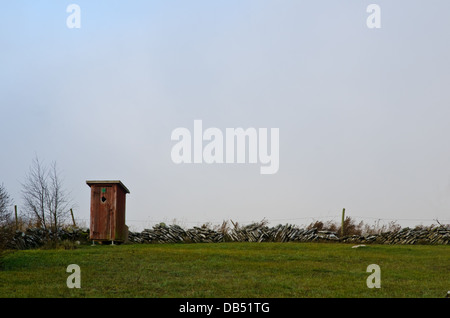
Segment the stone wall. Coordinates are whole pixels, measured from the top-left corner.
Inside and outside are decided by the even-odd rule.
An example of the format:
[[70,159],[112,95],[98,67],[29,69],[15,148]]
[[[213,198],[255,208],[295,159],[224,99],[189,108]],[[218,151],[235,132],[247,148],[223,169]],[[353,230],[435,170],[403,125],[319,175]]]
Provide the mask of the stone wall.
[[191,242],[198,243],[205,242],[209,243],[216,242],[322,242],[365,243],[390,244],[450,244],[450,227],[418,228],[414,229],[406,228],[396,232],[388,232],[374,235],[360,236],[347,236],[340,238],[335,232],[325,231],[319,231],[316,229],[302,229],[292,225],[280,225],[273,227],[269,227],[256,224],[244,227],[235,227],[222,232],[213,230],[206,227],[196,227],[186,230],[177,225],[165,225],[161,224],[155,226],[151,229],[147,229],[141,232],[129,232],[129,241],[135,243],[174,243]]
[[371,235],[363,237],[357,236],[350,236],[344,237],[339,241],[347,243],[366,243],[389,244],[443,244],[445,245],[450,244],[450,227],[436,227],[429,229],[423,229],[419,228],[415,229],[408,228],[404,228],[396,232],[388,232],[375,235]]
[[41,228],[31,228],[23,232],[17,230],[12,240],[7,247],[11,249],[27,249],[38,248],[46,245],[47,243],[56,241],[59,242],[66,242],[64,241],[74,242],[85,243],[89,241],[89,229],[72,228],[62,229],[57,231],[45,230]]
[[[450,244],[450,227],[418,228],[404,228],[396,232],[388,232],[374,235],[360,236],[351,236],[339,237],[336,232],[320,231],[316,229],[301,229],[294,225],[280,225],[273,227],[256,224],[243,227],[236,227],[220,231],[204,227],[194,227],[190,229],[184,229],[177,225],[158,224],[151,229],[146,229],[141,232],[129,232],[129,243],[208,243],[231,242],[336,242],[358,244],[438,244],[445,245]],[[14,249],[26,249],[43,247],[46,243],[56,240],[60,242],[69,241],[81,244],[90,243],[89,236],[89,229],[72,228],[62,229],[56,232],[35,228],[22,232],[18,230],[7,248]]]

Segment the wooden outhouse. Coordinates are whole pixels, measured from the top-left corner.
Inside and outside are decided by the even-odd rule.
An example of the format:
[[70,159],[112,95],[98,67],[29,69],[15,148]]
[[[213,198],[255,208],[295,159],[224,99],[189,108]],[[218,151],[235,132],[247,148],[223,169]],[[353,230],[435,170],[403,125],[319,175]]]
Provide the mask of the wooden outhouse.
[[91,189],[90,218],[90,239],[94,241],[107,242],[123,242],[127,240],[128,234],[128,228],[125,223],[126,194],[130,193],[129,191],[121,181],[106,181],[86,181],[87,185],[89,185]]

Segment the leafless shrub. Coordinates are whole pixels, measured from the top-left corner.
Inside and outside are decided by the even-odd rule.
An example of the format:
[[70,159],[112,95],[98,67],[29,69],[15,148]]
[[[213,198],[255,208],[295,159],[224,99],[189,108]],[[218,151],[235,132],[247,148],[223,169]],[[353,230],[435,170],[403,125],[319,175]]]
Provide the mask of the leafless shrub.
[[12,201],[10,197],[3,184],[1,184],[0,187],[0,263],[2,258],[7,247],[8,242],[9,242],[14,234],[14,229],[13,222],[11,216]]
[[56,230],[66,221],[72,203],[68,193],[63,186],[63,181],[58,170],[55,162],[52,163],[49,168],[42,164],[36,156],[33,160],[28,173],[22,186],[22,192],[24,203],[24,207],[27,214],[30,219],[35,221],[41,228]]
[[306,226],[306,228],[307,230],[316,229],[319,231],[328,231],[337,232],[339,227],[336,223],[334,223],[331,221],[326,221],[325,223],[321,221],[315,221]]
[[[375,221],[373,225],[366,224],[362,221],[358,222],[354,219],[349,216],[347,216],[344,221],[344,236],[356,235],[360,236],[364,236],[384,233],[387,232],[394,232],[398,231],[402,228],[396,221],[392,221],[387,224],[381,224],[379,220]],[[307,230],[314,228],[320,231],[328,231],[335,232],[340,235],[341,233],[341,226],[340,222],[332,221],[315,221],[306,226]]]
[[401,230],[402,226],[400,225],[395,221],[391,221],[387,224],[380,224],[380,220],[376,220],[373,225],[365,224],[363,230],[363,235],[374,235],[389,232],[396,232],[400,230]]
[[226,221],[224,220],[221,225],[216,226],[215,225],[214,230],[224,235],[227,234],[230,228],[228,221]]

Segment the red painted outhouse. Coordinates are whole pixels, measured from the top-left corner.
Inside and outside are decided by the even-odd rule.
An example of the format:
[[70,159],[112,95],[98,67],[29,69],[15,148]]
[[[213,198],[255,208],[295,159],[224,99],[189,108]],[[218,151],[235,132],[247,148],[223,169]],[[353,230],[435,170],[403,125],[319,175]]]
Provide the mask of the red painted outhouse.
[[127,240],[128,234],[128,228],[125,223],[126,194],[131,193],[121,181],[104,181],[86,181],[87,185],[89,185],[91,189],[90,220],[90,239],[94,241],[107,242],[123,242]]

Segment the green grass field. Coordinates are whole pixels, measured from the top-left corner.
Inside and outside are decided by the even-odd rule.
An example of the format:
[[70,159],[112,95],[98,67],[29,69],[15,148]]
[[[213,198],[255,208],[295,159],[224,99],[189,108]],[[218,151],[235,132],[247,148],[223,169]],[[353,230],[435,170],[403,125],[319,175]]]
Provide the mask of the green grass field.
[[[218,297],[257,298],[262,297],[289,298],[312,297],[428,297],[443,298],[450,289],[450,246],[424,246],[374,245],[356,249],[347,244],[321,243],[214,243],[210,244],[166,244],[99,246],[82,246],[74,250],[25,250],[7,254],[0,269],[0,297]],[[65,283],[69,275],[66,271],[68,264],[78,264],[81,269],[81,289],[69,289]],[[378,264],[381,269],[381,288],[369,289],[365,282],[370,273],[365,272],[369,264]]]

